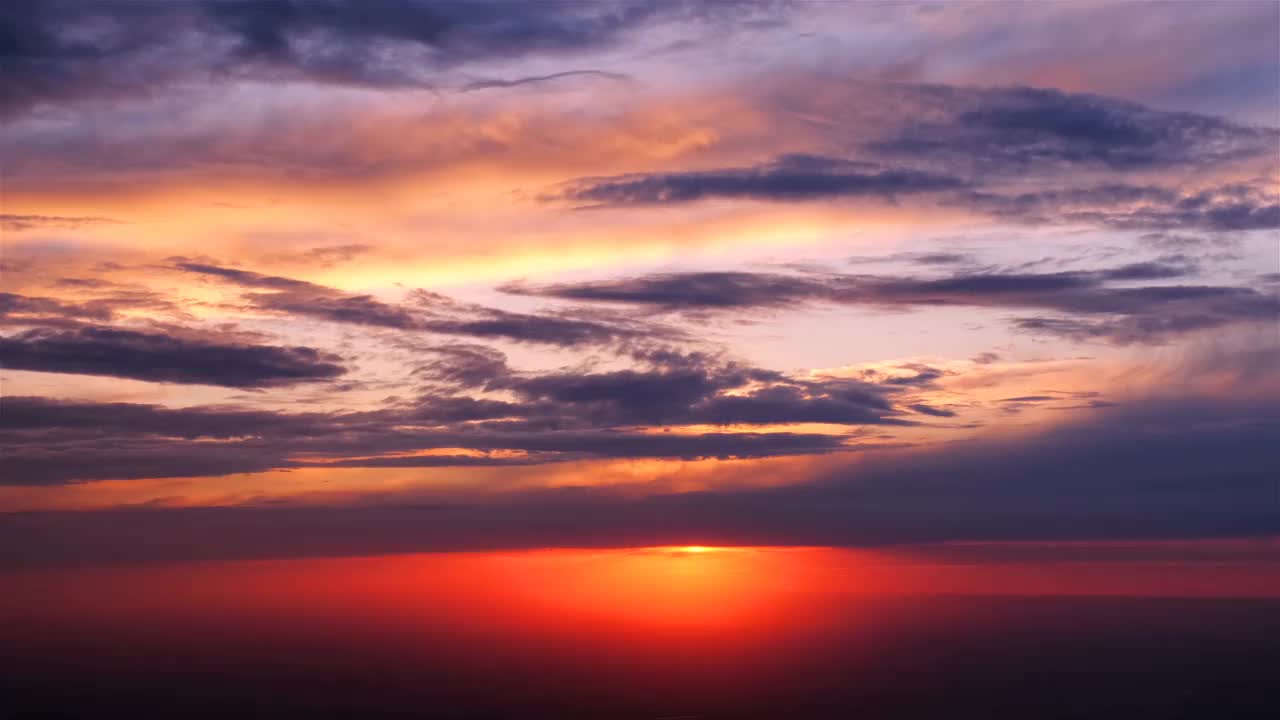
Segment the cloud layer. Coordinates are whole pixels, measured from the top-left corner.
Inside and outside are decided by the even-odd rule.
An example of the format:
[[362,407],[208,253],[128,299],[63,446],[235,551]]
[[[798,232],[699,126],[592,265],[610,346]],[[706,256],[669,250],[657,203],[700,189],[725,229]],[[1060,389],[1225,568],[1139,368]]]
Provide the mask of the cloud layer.
[[[1280,208],[1280,11],[1268,4],[943,5],[635,0],[564,2],[346,0],[161,3],[17,0],[0,8],[0,155],[5,158],[0,344],[0,513],[1,565],[88,558],[142,559],[627,543],[872,544],[973,540],[1176,538],[1275,534],[1267,477],[1275,478]],[[26,512],[79,507],[85,515]]]
[[[873,546],[954,541],[1119,540],[1257,536],[1280,533],[1273,447],[1280,439],[1271,380],[1264,396],[1249,397],[1250,385],[1236,384],[1228,396],[1213,398],[1170,391],[1030,438],[1014,438],[880,455],[781,487],[703,491],[639,497],[602,488],[522,492],[486,499],[454,493],[437,494],[415,505],[336,508],[240,508],[28,514],[0,517],[0,547],[30,549],[4,554],[4,565],[61,564],[560,546],[639,546],[680,544]],[[111,543],[91,545],[65,537],[66,527],[92,528],[85,536],[113,538]],[[211,418],[194,432],[212,432],[221,419]],[[180,526],[204,528],[203,533],[175,532]],[[183,538],[177,542],[156,542],[172,533]],[[60,409],[81,417],[85,409]]]
[[[1151,261],[1086,272],[1024,273],[1000,272],[965,272],[939,277],[894,277],[830,273],[804,274],[713,272],[652,275],[618,280],[532,287],[512,284],[506,291],[578,301],[651,306],[667,312],[716,310],[725,311],[791,307],[807,303],[825,303],[882,308],[921,308],[953,306],[1061,312],[1064,316],[1016,318],[1015,325],[1025,330],[1126,343],[1161,342],[1179,333],[1245,322],[1266,322],[1280,314],[1280,297],[1265,289],[1168,283],[1194,273],[1193,267]],[[1162,284],[1133,286],[1126,283],[1155,281]]]

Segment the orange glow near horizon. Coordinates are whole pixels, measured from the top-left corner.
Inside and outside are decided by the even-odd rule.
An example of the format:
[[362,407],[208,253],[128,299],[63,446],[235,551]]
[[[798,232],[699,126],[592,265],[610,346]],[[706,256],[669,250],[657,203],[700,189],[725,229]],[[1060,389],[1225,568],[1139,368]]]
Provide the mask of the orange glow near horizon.
[[[1276,539],[1213,542],[1090,544],[1068,543],[959,544],[943,554],[923,550],[862,550],[816,547],[755,547],[684,545],[621,549],[550,549],[222,562],[5,572],[0,575],[8,589],[0,598],[0,616],[29,615],[37,617],[96,615],[106,618],[165,617],[176,620],[193,613],[331,614],[394,618],[410,626],[431,625],[492,631],[557,627],[613,633],[673,630],[714,632],[751,627],[756,633],[794,621],[787,611],[818,597],[961,595],[1212,597],[1280,597],[1280,574],[1274,573]],[[1217,561],[1168,562],[1161,549],[1177,557],[1195,550],[1216,554]],[[1092,547],[1108,560],[1079,560],[1079,550]],[[95,587],[93,603],[84,603],[84,588]],[[1056,560],[1053,551],[1069,551]]]
[[[992,548],[965,546],[950,561],[920,553],[804,547],[732,547],[693,544],[623,549],[552,549],[206,563],[0,573],[0,641],[26,662],[77,662],[88,671],[150,673],[174,667],[248,668],[272,678],[279,667],[297,662],[326,678],[375,670],[380,681],[399,671],[410,688],[470,676],[481,698],[506,682],[544,694],[549,683],[562,683],[577,698],[582,686],[599,691],[607,707],[618,707],[618,692],[630,691],[646,697],[738,696],[778,677],[787,689],[813,671],[862,680],[849,661],[870,672],[867,682],[881,683],[880,659],[911,650],[922,633],[940,646],[975,654],[1006,631],[1027,638],[1046,624],[1051,637],[1082,606],[1081,623],[1097,619],[1098,595],[1133,607],[1134,598],[1280,598],[1273,552],[1256,562],[1161,562],[1143,554],[1161,545],[1150,542],[1130,561],[1046,562],[980,559],[972,553]],[[79,649],[69,661],[65,648]]]

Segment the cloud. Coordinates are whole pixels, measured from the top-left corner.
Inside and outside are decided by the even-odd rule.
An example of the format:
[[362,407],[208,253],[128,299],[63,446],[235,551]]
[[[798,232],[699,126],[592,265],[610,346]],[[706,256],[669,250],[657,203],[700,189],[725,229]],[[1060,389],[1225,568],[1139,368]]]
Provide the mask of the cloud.
[[830,294],[827,282],[822,278],[790,275],[747,272],[698,272],[659,274],[619,280],[536,286],[515,283],[502,286],[501,290],[510,294],[532,295],[587,302],[608,302],[638,305],[651,305],[670,310],[683,309],[723,309],[784,306],[825,297]]
[[330,267],[347,262],[360,255],[366,254],[374,250],[373,246],[359,243],[315,247],[308,250],[294,253],[284,253],[271,256],[269,259],[275,262],[300,265],[313,265],[321,267]]
[[498,350],[483,345],[454,343],[430,347],[429,354],[433,357],[415,368],[413,374],[442,384],[467,388],[477,388],[499,379],[509,374],[506,356]]
[[661,337],[672,333],[614,322],[610,323],[547,315],[534,315],[486,308],[474,310],[475,316],[463,319],[438,319],[425,321],[423,328],[432,332],[486,339],[506,339],[521,342],[533,342],[568,347],[591,344],[604,344],[631,337]]
[[1213,164],[1273,155],[1280,144],[1280,130],[1239,125],[1223,119],[1191,113],[1154,110],[1135,103],[1095,95],[1066,93],[1056,90],[1025,87],[982,89],[935,86],[923,89],[915,99],[927,108],[924,121],[910,121],[888,138],[866,143],[867,150],[886,157],[919,159],[934,165],[964,167],[974,174],[1043,172],[1066,166],[1089,166],[1121,171]]
[[553,428],[628,427],[646,425],[748,425],[790,423],[825,423],[847,425],[907,425],[893,399],[914,387],[929,384],[937,371],[923,366],[913,369],[914,375],[875,381],[840,378],[803,378],[701,355],[673,355],[660,352],[641,354],[642,367],[605,372],[570,370],[534,374],[495,372],[483,380],[483,388],[513,393],[521,402],[494,407],[495,417],[515,416]]
[[311,413],[289,413],[221,407],[168,408],[147,404],[81,402],[33,397],[9,396],[0,400],[0,427],[4,427],[5,483],[21,485],[54,484],[77,480],[209,476],[263,471],[288,466],[287,449],[328,437],[337,439],[359,421],[361,416]]
[[[585,431],[492,434],[470,438],[470,444],[484,451],[522,450],[534,454],[533,461],[546,462],[592,458],[723,459],[738,459],[817,454],[850,449],[843,436],[826,434],[782,432],[753,433],[749,432],[677,434],[585,430]],[[430,456],[392,456],[338,461],[337,467],[426,467],[438,465]]]
[[82,327],[74,330],[35,329],[0,339],[0,360],[6,368],[46,372],[112,376],[158,382],[249,388],[277,386],[333,379],[347,372],[336,356],[305,347],[288,347],[227,343],[101,327]]
[[833,273],[790,274],[741,272],[700,272],[657,274],[616,280],[540,286],[507,285],[506,292],[580,301],[652,306],[668,312],[697,311],[736,311],[797,306],[809,302],[884,308],[922,308],[946,306],[1047,310],[1077,316],[1062,321],[1031,319],[1017,322],[1022,329],[1110,340],[1118,343],[1159,342],[1174,334],[1244,322],[1267,321],[1280,313],[1280,296],[1246,287],[1179,285],[1116,286],[1120,283],[1179,279],[1197,271],[1194,263],[1149,261],[1097,270],[1036,273],[970,271],[935,277],[857,275]]
[[[1193,363],[1170,376],[1160,390],[1029,436],[948,443],[861,456],[857,462],[796,476],[787,485],[642,495],[605,488],[575,487],[474,496],[464,491],[441,491],[358,507],[250,507],[9,514],[0,518],[0,563],[10,566],[568,546],[643,546],[683,544],[872,546],[965,541],[1159,540],[1280,534],[1274,448],[1280,441],[1275,375],[1257,377],[1248,368],[1280,361],[1272,347],[1242,357],[1239,374],[1230,352],[1204,359],[1227,376],[1211,395],[1198,393],[1184,380],[1199,372]],[[669,437],[661,441],[705,450],[707,439]],[[711,443],[732,442],[736,454],[750,439],[718,435]],[[548,440],[547,448],[582,441],[582,435]],[[631,434],[616,442],[640,444],[645,439]],[[386,461],[390,466],[415,464],[411,459]],[[609,443],[607,433],[586,442]]]
[[784,432],[702,433],[653,433],[627,428],[597,429],[585,422],[570,422],[568,429],[465,423],[472,418],[521,413],[521,406],[457,398],[433,399],[414,408],[342,413],[289,413],[216,407],[169,408],[131,403],[80,403],[28,397],[5,397],[1,403],[0,426],[7,432],[0,445],[5,457],[4,485],[47,485],[86,480],[213,476],[298,467],[436,467],[445,465],[526,464],[597,458],[745,458],[824,453],[849,449],[846,435]]
[[0,17],[8,41],[1,110],[12,115],[43,104],[66,103],[88,98],[132,96],[158,92],[171,85],[227,79],[294,80],[378,88],[434,87],[443,71],[469,63],[606,48],[620,41],[627,33],[658,21],[713,19],[727,23],[746,9],[746,4],[717,4],[713,8],[674,0],[624,0],[606,3],[512,3],[496,1],[349,0],[246,2],[221,0],[143,8],[131,2],[67,0],[14,0]]
[[412,81],[412,77],[379,54],[379,50],[401,60],[410,59],[394,52],[397,48],[431,50],[421,58],[439,67],[475,60],[578,50],[606,45],[623,33],[666,14],[681,15],[688,11],[684,3],[655,0],[641,0],[586,6],[529,6],[495,2],[375,2],[288,3],[264,6],[220,1],[208,4],[216,23],[238,40],[237,55],[250,60],[259,60],[321,79],[343,79],[375,83]]
[[0,326],[39,326],[72,327],[88,322],[105,322],[118,319],[122,313],[138,312],[162,314],[180,317],[186,317],[181,305],[163,293],[94,279],[70,279],[62,278],[55,283],[60,290],[92,291],[93,295],[74,300],[0,292]]
[[81,320],[102,321],[110,320],[114,314],[114,308],[107,304],[99,303],[77,304],[52,298],[26,296],[13,293],[3,292],[0,296],[0,320],[12,325],[35,323],[46,324],[68,322],[76,322]]
[[0,214],[0,229],[16,232],[40,228],[69,229],[76,229],[87,225],[110,224],[117,224],[121,222],[110,218],[94,216],[61,216],[10,214]]
[[782,156],[771,163],[752,167],[686,172],[640,174],[579,179],[548,199],[563,200],[597,206],[676,204],[718,198],[786,201],[867,197],[888,200],[900,195],[936,192],[964,187],[966,183],[958,178],[902,168],[883,168],[868,164],[833,158],[803,155]]
[[[1157,110],[1119,99],[1030,87],[984,88],[937,85],[897,85],[851,81],[844,86],[807,79],[796,80],[822,102],[795,95],[799,90],[766,92],[754,100],[775,137],[735,137],[724,142],[774,154],[772,161],[749,165],[578,178],[552,190],[542,199],[567,202],[582,207],[677,205],[712,199],[790,202],[866,199],[910,203],[932,212],[937,206],[965,208],[1000,220],[1031,224],[1068,223],[1122,228],[1173,229],[1181,227],[1220,231],[1280,228],[1280,211],[1273,178],[1280,155],[1280,129],[1248,126],[1212,116]],[[818,127],[795,127],[793,118],[773,107],[796,105],[794,115],[823,118]],[[807,147],[808,153],[774,151],[789,140]],[[1151,173],[1175,168],[1185,172],[1155,180]],[[1252,178],[1223,184],[1222,175]]]
[[478,80],[467,83],[462,89],[466,91],[475,91],[488,89],[516,87],[526,85],[535,85],[566,78],[580,77],[599,78],[615,81],[625,81],[630,79],[628,75],[597,70],[571,70],[544,75],[530,76],[507,80],[495,79]]
[[938,417],[952,417],[957,414],[953,411],[935,407],[924,404],[917,403],[909,406],[912,410],[922,414]]
[[411,331],[427,332],[485,339],[502,339],[567,347],[591,344],[604,344],[632,338],[673,337],[673,331],[620,318],[605,318],[599,313],[579,313],[582,317],[520,313],[458,302],[438,294],[420,291],[411,294],[412,305],[398,305],[385,302],[368,295],[349,294],[332,288],[289,278],[177,259],[175,268],[186,272],[215,277],[246,288],[266,291],[245,293],[244,297],[254,308],[269,312],[317,319],[329,322]]
[[[853,198],[892,200],[904,195],[932,194],[940,205],[968,209],[1000,220],[1030,225],[1081,224],[1123,229],[1236,231],[1280,229],[1280,206],[1273,184],[1263,179],[1185,191],[1161,186],[1113,182],[1089,186],[1010,192],[980,187],[981,180],[911,169],[877,169],[875,165],[855,161],[793,155],[770,164],[753,167],[690,172],[637,174],[575,180],[543,200],[566,200],[587,208],[638,205],[674,205],[715,198],[787,201]],[[922,253],[918,258],[904,256],[893,258],[934,265],[964,263],[968,258],[958,253]],[[1272,150],[1280,153],[1280,137]]]
[[1183,194],[1162,187],[1113,184],[1066,190],[1052,190],[1007,194],[975,191],[961,194],[947,202],[993,215],[999,219],[1034,225],[1057,223],[1089,224],[1122,229],[1231,231],[1280,230],[1280,205],[1275,192],[1265,181],[1254,184],[1232,184]]
[[222,407],[168,408],[147,404],[81,402],[34,397],[10,396],[4,399],[3,425],[9,430],[18,432],[60,430],[71,432],[108,430],[121,436],[153,435],[192,440],[204,438],[221,439],[244,438],[255,433],[280,437],[314,436],[341,428],[345,416],[316,414],[287,414],[263,410],[247,410]]
[[[856,427],[915,425],[896,404],[938,376],[930,367],[913,368],[914,376],[877,382],[844,378],[801,378],[693,354],[647,351],[639,367],[616,371],[560,370],[540,373],[514,372],[497,351],[465,345],[447,347],[417,374],[429,382],[420,398],[389,400],[381,409],[336,413],[292,413],[224,407],[171,408],[131,403],[78,403],[31,397],[5,397],[0,409],[7,440],[0,443],[15,484],[49,484],[88,479],[199,476],[311,465],[329,467],[401,467],[458,464],[548,463],[589,458],[738,458],[825,453],[851,449]],[[121,375],[145,379],[252,387],[298,381],[299,369],[284,377],[275,364],[252,362],[201,346],[177,345],[134,333],[104,332],[49,340],[49,344],[98,342],[92,349],[76,345],[66,353],[74,359],[59,365],[54,350],[26,350],[11,367]],[[707,432],[702,426],[768,426],[789,423],[822,423],[846,427],[826,434],[773,431]],[[211,439],[220,452],[204,462]],[[309,370],[327,377],[334,369]],[[28,342],[44,340],[45,334],[34,334]],[[461,386],[477,394],[457,394]]]

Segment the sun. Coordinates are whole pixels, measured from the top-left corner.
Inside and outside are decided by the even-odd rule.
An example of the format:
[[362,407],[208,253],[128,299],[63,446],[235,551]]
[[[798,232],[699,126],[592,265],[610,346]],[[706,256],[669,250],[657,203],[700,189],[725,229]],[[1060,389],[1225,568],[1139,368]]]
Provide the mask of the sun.
[[720,548],[696,545],[692,545],[688,546],[681,546],[675,549],[679,552],[690,554],[701,554],[715,552],[719,550]]

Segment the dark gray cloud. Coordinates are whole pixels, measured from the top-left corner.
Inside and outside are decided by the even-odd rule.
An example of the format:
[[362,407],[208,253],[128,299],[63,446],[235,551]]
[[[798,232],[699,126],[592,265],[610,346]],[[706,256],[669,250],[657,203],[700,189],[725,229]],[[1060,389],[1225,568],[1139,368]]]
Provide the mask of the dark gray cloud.
[[[667,309],[728,309],[778,306],[817,301],[877,305],[1068,305],[1083,311],[1091,308],[1090,299],[1102,303],[1101,296],[1063,297],[1084,290],[1100,290],[1113,281],[1180,278],[1195,270],[1184,264],[1141,262],[1103,270],[1041,273],[967,272],[936,278],[900,277],[828,273],[792,274],[745,272],[698,272],[658,274],[618,280],[542,286],[512,284],[502,287],[507,292],[581,301],[652,305]],[[1123,297],[1127,291],[1107,287],[1107,292]],[[1146,288],[1137,290],[1159,294],[1164,288]],[[1200,295],[1195,289],[1186,290],[1176,287],[1172,290]],[[1238,288],[1218,288],[1225,293]]]
[[1060,223],[1083,223],[1123,229],[1227,231],[1280,230],[1280,197],[1261,180],[1257,185],[1233,184],[1182,194],[1163,187],[1114,184],[1083,188],[1005,194],[975,191],[959,194],[948,202],[990,214],[1003,220],[1036,225]]
[[947,252],[927,252],[912,255],[909,259],[916,263],[924,265],[941,265],[964,264],[972,262],[973,258],[971,255],[963,253]]
[[[497,358],[466,350],[427,368],[453,378],[458,371],[477,388],[512,394],[519,402],[485,405],[492,418],[519,418],[510,428],[534,426],[556,429],[578,429],[656,425],[752,425],[786,423],[827,423],[845,425],[911,425],[895,405],[898,397],[930,384],[942,374],[937,369],[922,365],[903,367],[913,375],[893,378],[800,378],[699,353],[685,353],[665,348],[641,348],[633,354],[638,367],[600,372],[578,369],[529,374],[511,371]],[[436,407],[436,400],[427,396],[418,410]],[[479,406],[467,405],[467,412],[479,412]],[[505,427],[496,421],[487,426],[496,429]]]
[[1015,327],[1024,331],[1058,336],[1075,341],[1102,340],[1123,345],[1149,343],[1158,339],[1196,331],[1218,328],[1239,320],[1267,321],[1280,317],[1280,303],[1274,299],[1255,303],[1249,297],[1244,304],[1237,303],[1238,298],[1230,299],[1222,298],[1200,306],[1193,301],[1184,302],[1176,312],[1143,316],[1127,316],[1093,319],[1066,317],[1026,317],[1013,319]]
[[1194,261],[1176,261],[1145,261],[1102,270],[1047,273],[963,272],[941,277],[900,277],[827,273],[792,274],[735,272],[667,273],[608,281],[540,286],[508,285],[504,291],[585,302],[604,302],[656,307],[665,311],[726,311],[784,307],[816,302],[884,308],[958,306],[1018,309],[1038,309],[1079,316],[1061,321],[1019,321],[1022,328],[1123,342],[1160,342],[1172,334],[1242,322],[1271,320],[1280,315],[1280,296],[1246,287],[1169,284],[1130,287],[1120,283],[1179,280],[1198,271]]
[[[254,507],[109,511],[89,513],[23,513],[0,516],[0,562],[7,566],[348,554],[558,546],[755,545],[873,546],[958,541],[1144,540],[1258,536],[1280,534],[1280,472],[1274,451],[1280,439],[1274,382],[1260,386],[1245,373],[1212,396],[1179,393],[1182,383],[1171,380],[1168,392],[1110,407],[1028,439],[992,439],[865,455],[853,466],[793,479],[795,484],[763,488],[737,488],[640,496],[606,488],[561,488],[476,497],[463,492],[442,491],[400,500],[404,504],[367,507]],[[1277,354],[1270,348],[1245,363],[1275,366]],[[1237,366],[1226,356],[1211,361],[1227,373]],[[637,436],[624,436],[625,443],[642,443]]]
[[[866,198],[888,200],[923,195],[926,202],[964,207],[1007,221],[1027,223],[1080,223],[1122,228],[1236,230],[1280,228],[1280,203],[1270,178],[1280,165],[1280,129],[1247,126],[1205,115],[1161,111],[1113,98],[1032,88],[980,88],[933,85],[865,86],[866,93],[850,95],[849,107],[824,104],[820,114],[853,137],[829,137],[821,154],[790,154],[753,166],[580,178],[545,196],[587,207],[682,204],[711,198],[792,201]],[[1255,180],[1209,188],[1196,175],[1229,163],[1247,163]],[[1174,179],[1186,187],[1154,184],[1150,171],[1171,168],[1187,171]],[[866,96],[884,105],[867,122]],[[1072,182],[1072,177],[1101,171],[1105,178]]]
[[414,375],[451,386],[467,388],[479,388],[508,375],[510,371],[504,353],[482,345],[454,343],[432,346],[429,351],[431,358],[414,369]]
[[180,257],[174,257],[175,265],[177,269],[201,275],[216,276],[242,286],[279,290],[311,290],[315,292],[333,292],[329,289],[303,281],[277,276],[271,276],[249,271],[197,262],[192,262]]
[[4,292],[0,294],[0,320],[9,325],[32,323],[51,324],[66,322],[77,322],[82,320],[97,321],[110,320],[114,314],[114,308],[109,305],[98,303],[79,304],[45,297],[36,297]]
[[631,337],[659,336],[667,334],[656,328],[649,330],[635,326],[556,316],[518,313],[489,308],[474,308],[475,316],[463,319],[436,319],[425,321],[423,328],[436,333],[466,336],[483,339],[506,339],[522,342],[533,342],[567,347],[592,344],[604,344]]
[[910,424],[899,417],[890,397],[897,391],[892,387],[853,380],[804,381],[731,364],[724,366],[679,367],[650,370],[626,370],[603,373],[561,373],[512,378],[496,383],[535,404],[545,402],[568,415],[559,422],[571,421],[590,425],[707,424],[719,425],[792,423],[877,424]]
[[285,79],[377,87],[432,87],[439,71],[471,62],[608,47],[633,30],[659,20],[734,19],[748,3],[705,5],[677,0],[614,0],[596,3],[527,3],[504,0],[267,0],[263,2],[212,0],[196,3],[141,4],[114,0],[14,0],[0,14],[0,51],[5,69],[0,81],[0,110],[12,115],[38,105],[90,98],[154,93],[176,83],[242,78]]
[[881,156],[919,159],[929,164],[952,166],[977,174],[1043,171],[1066,165],[1092,166],[1123,171],[1225,162],[1246,158],[1274,156],[1280,146],[1280,130],[1242,126],[1226,120],[1192,113],[1158,111],[1135,103],[1094,95],[1065,93],[1057,90],[1022,87],[983,89],[931,86],[920,88],[914,99],[923,106],[916,109],[926,121],[910,121],[892,136],[866,144],[867,149]]
[[941,408],[938,408],[924,404],[917,403],[909,406],[912,410],[922,414],[938,417],[953,417],[957,414],[953,411]]
[[745,272],[699,272],[659,274],[621,280],[533,286],[522,284],[509,284],[500,288],[505,292],[590,302],[606,302],[655,306],[665,309],[729,309],[782,306],[829,297],[829,279],[821,277]]
[[[0,448],[5,458],[4,484],[43,485],[86,480],[210,476],[299,467],[399,467],[494,464],[530,464],[594,458],[745,458],[832,452],[846,448],[846,435],[801,433],[650,433],[627,428],[599,428],[572,416],[573,406],[561,408],[565,422],[519,423],[514,428],[500,423],[466,424],[476,418],[530,415],[524,405],[459,397],[425,399],[416,406],[364,413],[288,413],[213,407],[174,408],[124,403],[76,403],[41,398],[7,397],[0,401]],[[474,453],[420,454],[462,448]],[[507,451],[519,451],[523,456],[502,455]],[[534,413],[556,410],[545,405]]]
[[[661,173],[580,179],[544,199],[571,201],[586,207],[678,204],[713,198],[729,198],[786,201],[867,197],[890,200],[900,195],[935,193],[941,204],[973,210],[1003,221],[1034,225],[1059,224],[1086,224],[1123,229],[1236,231],[1280,229],[1280,198],[1266,180],[1185,191],[1157,185],[1139,185],[1117,182],[1081,187],[1011,192],[979,188],[980,182],[910,169],[876,170],[874,165],[836,159],[793,156],[768,165],[697,172]],[[853,258],[859,262],[899,259],[926,265],[961,264],[971,258],[959,253],[920,253],[917,257]],[[1280,141],[1276,143],[1275,152],[1280,154]]]
[[771,200],[801,200],[866,197],[888,199],[903,195],[954,190],[968,184],[955,177],[902,168],[885,168],[870,164],[834,158],[803,155],[787,155],[765,165],[694,172],[638,174],[577,180],[548,198],[593,206],[676,204],[716,198]]
[[534,401],[544,400],[555,404],[579,408],[584,413],[596,413],[600,420],[609,415],[626,424],[644,424],[657,423],[684,412],[692,405],[712,397],[726,389],[740,387],[748,382],[747,374],[730,371],[718,373],[706,368],[692,368],[655,371],[629,369],[602,373],[584,373],[568,372],[506,379],[501,382],[522,397]]
[[164,294],[144,289],[93,279],[62,278],[55,283],[59,288],[92,293],[88,296],[72,299],[62,299],[5,292],[0,292],[0,326],[29,327],[74,327],[87,322],[96,323],[112,321],[123,311],[142,311],[173,316],[183,316],[183,310]]
[[0,423],[8,432],[45,432],[52,430],[83,432],[108,430],[122,437],[153,435],[187,439],[220,439],[243,438],[252,434],[265,434],[274,437],[308,437],[340,429],[344,421],[362,417],[358,415],[290,414],[220,407],[170,408],[145,404],[80,402],[33,397],[9,396],[2,401],[4,410]]
[[[153,405],[76,403],[37,398],[9,397],[0,402],[0,425],[7,431],[0,443],[13,483],[40,484],[92,479],[214,475],[307,465],[377,467],[458,464],[544,463],[599,457],[759,457],[844,450],[860,425],[892,426],[914,424],[896,404],[939,376],[936,370],[920,365],[906,382],[835,378],[798,378],[693,354],[644,350],[639,368],[605,372],[563,370],[544,373],[517,373],[494,351],[464,345],[448,347],[418,373],[428,384],[421,398],[391,400],[380,410],[339,413],[290,413],[219,407],[165,408]],[[116,359],[114,354],[75,347],[68,371],[114,373],[154,380],[264,385],[287,380],[247,375],[257,367],[212,351],[204,354],[217,369],[179,357],[160,362],[131,356],[125,369],[90,366],[88,358]],[[781,423],[825,423],[849,426],[845,431],[826,434],[778,432],[651,432],[654,425],[770,425]],[[478,394],[457,394],[463,386]],[[35,366],[24,359],[13,367]],[[46,371],[59,365],[43,363]]]
[[0,360],[6,368],[44,372],[100,375],[159,382],[251,388],[276,386],[332,379],[345,373],[339,357],[310,348],[258,345],[201,338],[188,338],[103,327],[83,327],[73,330],[34,329],[0,339]]
[[[431,50],[430,61],[441,66],[473,60],[585,49],[605,45],[623,33],[665,14],[686,14],[692,5],[671,0],[625,0],[605,3],[553,5],[514,3],[503,0],[472,2],[427,2],[398,0],[295,2],[282,1],[265,3],[215,2],[205,3],[217,23],[239,41],[238,52],[243,57],[259,59],[317,77],[378,82],[412,82],[405,70],[387,67],[377,51],[397,42]],[[297,41],[319,35],[320,48],[306,47]]]

